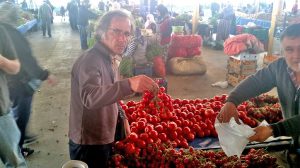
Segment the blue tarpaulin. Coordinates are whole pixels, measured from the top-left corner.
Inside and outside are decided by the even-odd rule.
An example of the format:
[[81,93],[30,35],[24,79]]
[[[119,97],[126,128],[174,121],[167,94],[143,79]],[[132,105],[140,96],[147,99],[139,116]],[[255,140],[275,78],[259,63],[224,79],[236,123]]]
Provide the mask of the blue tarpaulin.
[[[292,138],[290,137],[278,137],[280,138],[273,139],[266,142],[260,143],[255,142],[249,143],[248,144],[245,149],[250,148],[264,148],[269,147],[267,148],[275,147],[273,148],[280,147],[287,147],[291,145],[292,143]],[[218,138],[212,137],[206,137],[204,138],[197,138],[193,141],[189,143],[189,146],[191,146],[198,149],[221,149]]]
[[254,19],[245,18],[241,17],[236,17],[236,25],[246,25],[250,22],[252,22],[256,24],[258,26],[269,29],[271,25],[271,22],[266,20]]
[[35,26],[36,23],[37,25],[37,19],[36,19],[29,21],[26,23],[16,28],[23,34],[24,34],[28,31],[34,26]]

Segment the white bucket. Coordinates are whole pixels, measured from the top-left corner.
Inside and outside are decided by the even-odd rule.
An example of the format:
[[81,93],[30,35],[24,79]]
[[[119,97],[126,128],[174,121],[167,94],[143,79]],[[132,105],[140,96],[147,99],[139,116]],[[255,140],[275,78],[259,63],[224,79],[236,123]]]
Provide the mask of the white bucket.
[[61,167],[64,168],[88,168],[88,165],[85,163],[81,161],[77,160],[71,160],[67,162]]

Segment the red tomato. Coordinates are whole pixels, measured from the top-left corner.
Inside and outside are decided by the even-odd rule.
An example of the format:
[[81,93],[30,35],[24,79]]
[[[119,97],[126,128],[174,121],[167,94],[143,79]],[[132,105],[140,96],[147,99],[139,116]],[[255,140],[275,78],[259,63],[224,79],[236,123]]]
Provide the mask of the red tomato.
[[135,147],[133,143],[126,143],[125,145],[125,149],[126,153],[131,154],[133,154],[135,151]]
[[169,122],[168,125],[168,129],[172,131],[175,131],[177,128],[177,124],[174,122]]
[[128,139],[132,142],[136,142],[138,140],[138,136],[135,132],[131,132],[128,137]]
[[162,125],[158,124],[160,125],[157,125],[155,126],[155,130],[159,133],[163,132],[164,129]]
[[147,140],[149,137],[150,136],[146,133],[142,133],[139,135],[140,139],[145,140]]

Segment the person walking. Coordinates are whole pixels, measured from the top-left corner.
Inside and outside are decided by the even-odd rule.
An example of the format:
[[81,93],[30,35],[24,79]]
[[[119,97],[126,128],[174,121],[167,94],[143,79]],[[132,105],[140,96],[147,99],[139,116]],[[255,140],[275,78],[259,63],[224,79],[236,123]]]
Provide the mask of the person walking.
[[60,10],[61,20],[61,21],[65,21],[65,11],[66,11],[64,7],[65,6],[61,6]]
[[78,6],[76,1],[74,0],[72,0],[68,3],[67,8],[69,15],[69,22],[72,29],[73,30],[78,30],[77,25],[78,10]]
[[16,29],[11,25],[17,23],[18,16],[17,15],[17,10],[13,3],[6,2],[2,2],[0,5],[0,68],[0,129],[1,127],[0,136],[0,159],[4,164],[5,168],[12,168],[16,167],[21,168],[28,168],[25,160],[18,145],[20,137],[20,132],[15,121],[10,113],[10,105],[8,85],[6,77],[7,74],[17,74],[20,69],[20,63],[17,57],[17,53],[15,48],[17,47],[14,40],[12,36],[15,32]]
[[47,30],[48,36],[51,38],[52,37],[51,30],[52,11],[51,7],[48,5],[47,0],[44,0],[42,5],[40,6],[39,11],[39,18],[42,24],[42,28],[43,36],[47,35],[46,34],[46,30]]
[[81,49],[84,50],[88,49],[87,38],[87,31],[89,23],[89,13],[90,13],[88,9],[89,7],[89,5],[87,1],[81,1],[81,4],[79,5],[78,16],[77,25],[78,23],[78,28],[80,36],[80,39]]
[[[76,61],[73,66],[71,74],[71,96],[69,122],[69,146],[70,158],[73,160],[80,160],[88,164],[89,168],[109,167],[108,161],[112,153],[113,142],[115,141],[115,136],[118,113],[118,101],[135,92],[143,92],[146,90],[156,91],[158,87],[154,80],[144,75],[141,75],[121,80],[119,74],[117,57],[123,53],[133,32],[133,22],[130,15],[126,12],[118,10],[114,10],[103,15],[96,27],[96,44],[90,49],[85,51]],[[127,136],[130,132],[129,124],[125,117],[126,128]]]

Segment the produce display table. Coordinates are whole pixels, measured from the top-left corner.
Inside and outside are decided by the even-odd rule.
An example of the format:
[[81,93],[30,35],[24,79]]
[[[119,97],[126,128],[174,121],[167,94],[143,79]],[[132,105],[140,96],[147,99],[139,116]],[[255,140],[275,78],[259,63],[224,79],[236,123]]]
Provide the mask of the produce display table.
[[23,34],[24,34],[28,31],[34,26],[37,24],[37,19],[32,19],[34,20],[29,21],[26,23],[16,28],[22,33]]
[[[262,143],[253,142],[248,144],[246,147],[246,149],[251,148],[264,148],[268,147],[268,149],[280,150],[287,149],[289,148],[292,143],[292,138],[290,137],[280,137],[278,138],[274,138]],[[193,141],[189,143],[189,145],[195,148],[200,149],[221,149],[218,138],[208,137],[205,138],[197,138]]]
[[271,22],[266,20],[254,19],[245,18],[241,17],[236,17],[236,25],[246,25],[250,22],[252,22],[256,24],[257,26],[261,26],[261,27],[269,29],[271,24]]

